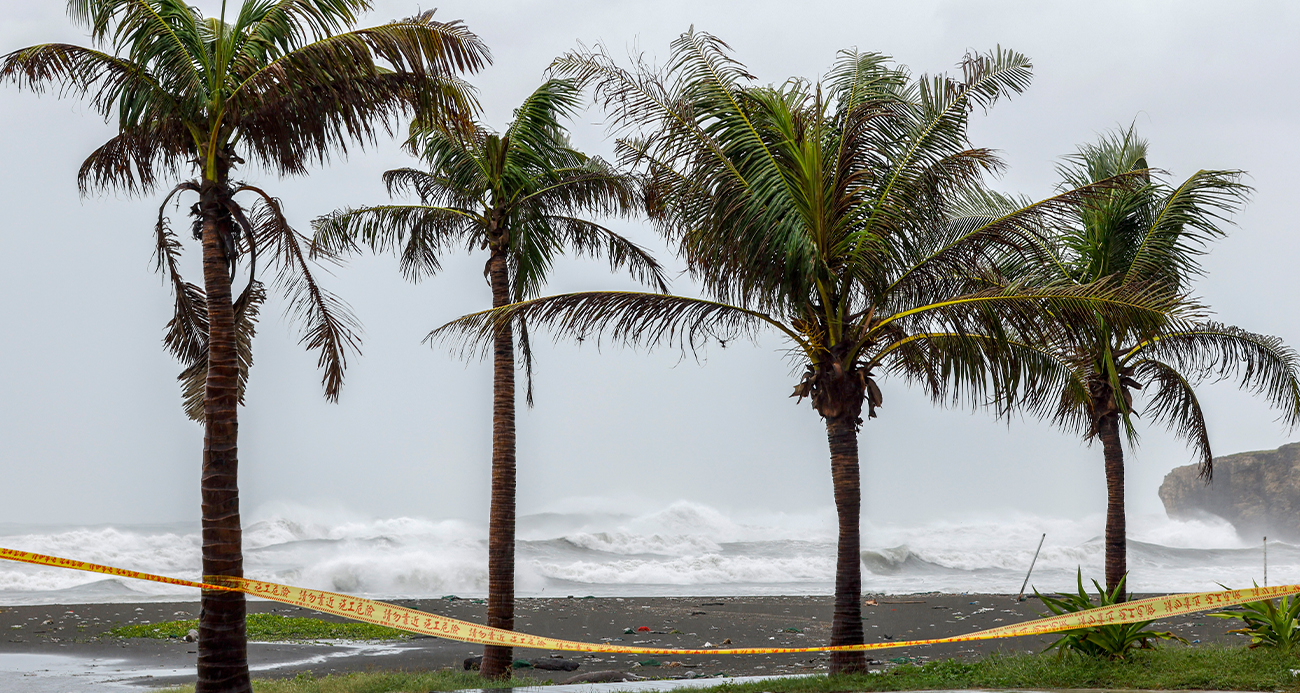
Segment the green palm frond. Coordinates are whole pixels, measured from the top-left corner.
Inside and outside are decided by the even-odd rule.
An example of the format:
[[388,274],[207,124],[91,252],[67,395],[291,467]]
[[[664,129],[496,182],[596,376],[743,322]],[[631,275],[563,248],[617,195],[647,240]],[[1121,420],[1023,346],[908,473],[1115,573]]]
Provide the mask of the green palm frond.
[[401,273],[409,280],[417,281],[441,271],[440,257],[454,246],[465,244],[475,236],[473,228],[478,219],[459,209],[416,205],[390,205],[366,208],[338,210],[313,220],[314,235],[311,241],[312,256],[332,257],[357,252],[362,244],[375,253],[393,253],[399,257]]
[[[875,353],[873,360],[887,363],[887,373],[895,374],[920,386],[938,404],[956,406],[965,403],[973,409],[990,408],[999,416],[1008,417],[1014,412],[1025,412],[1044,417],[1055,416],[1060,409],[1061,392],[1068,392],[1079,398],[1086,397],[1086,386],[1070,363],[1060,360],[1056,353],[1040,345],[1000,336],[965,333],[918,333],[908,335]],[[1087,425],[1086,420],[1080,419],[1069,422],[1082,429]]]
[[1155,359],[1137,359],[1131,364],[1134,369],[1133,378],[1150,388],[1146,397],[1147,405],[1141,414],[1150,421],[1163,423],[1180,438],[1188,443],[1198,458],[1200,477],[1208,482],[1213,476],[1213,456],[1204,415],[1192,384],[1184,373],[1178,369]]
[[1228,217],[1240,209],[1252,189],[1240,182],[1241,171],[1203,171],[1193,175],[1162,199],[1159,207],[1152,210],[1154,215],[1135,250],[1125,276],[1126,281],[1162,281],[1171,286],[1182,287],[1191,279],[1202,273],[1198,258],[1203,255],[1209,242],[1227,234],[1221,226],[1228,222]]
[[1290,427],[1300,422],[1300,356],[1277,337],[1249,332],[1240,328],[1213,322],[1207,322],[1154,334],[1120,355],[1118,363],[1131,366],[1146,360],[1157,360],[1181,374],[1180,378],[1189,381],[1206,380],[1234,380],[1244,390],[1264,396],[1272,407],[1280,411],[1283,422]]

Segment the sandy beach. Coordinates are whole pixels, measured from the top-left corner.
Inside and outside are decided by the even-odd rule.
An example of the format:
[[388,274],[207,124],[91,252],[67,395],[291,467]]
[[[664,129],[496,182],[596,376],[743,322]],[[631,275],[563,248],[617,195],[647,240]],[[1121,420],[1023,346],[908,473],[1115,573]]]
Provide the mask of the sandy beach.
[[[821,596],[781,597],[619,598],[569,598],[519,599],[516,614],[516,630],[573,640],[675,648],[695,648],[726,643],[741,647],[813,646],[829,642],[832,599]],[[102,635],[116,625],[150,623],[196,617],[197,601],[135,604],[95,604],[0,607],[0,657],[55,655],[80,659],[106,679],[152,686],[193,681],[194,644],[175,640],[122,639]],[[284,677],[307,671],[314,675],[372,670],[432,670],[462,666],[464,658],[480,653],[478,646],[418,636],[410,640],[375,643],[326,642],[250,644],[250,661],[257,677]],[[877,603],[863,606],[868,642],[944,637],[1034,618],[1045,609],[1034,598],[1019,603],[1013,595],[964,594],[918,594],[869,597]],[[818,653],[776,655],[658,656],[615,654],[576,655],[516,649],[519,660],[560,655],[581,663],[575,672],[521,669],[518,674],[559,681],[578,674],[607,670],[627,671],[651,678],[726,674],[732,676],[815,673],[825,670],[826,657]],[[891,659],[907,658],[921,661],[953,657],[976,657],[992,652],[1041,651],[1051,640],[1046,637],[1027,637],[983,642],[930,645],[869,652],[874,666],[888,666]],[[1235,622],[1199,614],[1156,624],[1194,643],[1246,644],[1243,637],[1227,633]],[[402,605],[465,620],[483,622],[484,606],[467,599],[399,600]],[[249,601],[250,612],[335,618],[272,602]],[[651,632],[624,632],[646,626]],[[657,659],[659,666],[638,663]]]

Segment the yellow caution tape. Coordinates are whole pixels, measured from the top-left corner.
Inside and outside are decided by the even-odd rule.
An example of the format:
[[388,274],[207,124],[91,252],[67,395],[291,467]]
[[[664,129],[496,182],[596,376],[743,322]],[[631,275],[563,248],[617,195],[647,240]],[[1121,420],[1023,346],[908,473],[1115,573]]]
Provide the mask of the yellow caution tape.
[[419,634],[470,643],[562,651],[655,654],[760,654],[868,650],[1046,634],[1093,626],[1154,620],[1300,593],[1300,585],[1291,585],[1173,595],[1136,600],[1117,605],[1012,624],[952,637],[839,646],[767,648],[665,649],[568,641],[498,629],[381,602],[322,590],[313,590],[244,578],[206,576],[206,582],[190,581],[22,551],[0,548],[0,558],[33,564],[59,567],[209,590],[234,591],[329,614]]

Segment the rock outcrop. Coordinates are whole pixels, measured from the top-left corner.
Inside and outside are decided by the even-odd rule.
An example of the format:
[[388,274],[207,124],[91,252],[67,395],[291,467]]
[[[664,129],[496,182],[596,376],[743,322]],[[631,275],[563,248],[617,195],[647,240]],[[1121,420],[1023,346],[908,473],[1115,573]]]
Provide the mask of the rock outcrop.
[[1215,458],[1213,482],[1208,485],[1199,479],[1196,465],[1175,468],[1165,478],[1158,492],[1169,517],[1176,519],[1194,519],[1208,514],[1220,517],[1230,522],[1243,539],[1257,540],[1262,536],[1290,541],[1300,541],[1300,443],[1292,443],[1272,451],[1247,452]]

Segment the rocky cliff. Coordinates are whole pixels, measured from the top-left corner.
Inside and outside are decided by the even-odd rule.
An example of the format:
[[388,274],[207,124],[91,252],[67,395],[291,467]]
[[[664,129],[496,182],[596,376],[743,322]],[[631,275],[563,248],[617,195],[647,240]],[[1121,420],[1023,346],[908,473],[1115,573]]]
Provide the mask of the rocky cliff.
[[1232,523],[1242,538],[1256,540],[1262,536],[1300,542],[1300,443],[1293,443],[1271,451],[1247,452],[1216,458],[1214,462],[1214,479],[1209,485],[1199,480],[1196,465],[1175,468],[1166,476],[1158,493],[1169,517],[1176,519],[1192,519],[1207,513],[1221,517]]

